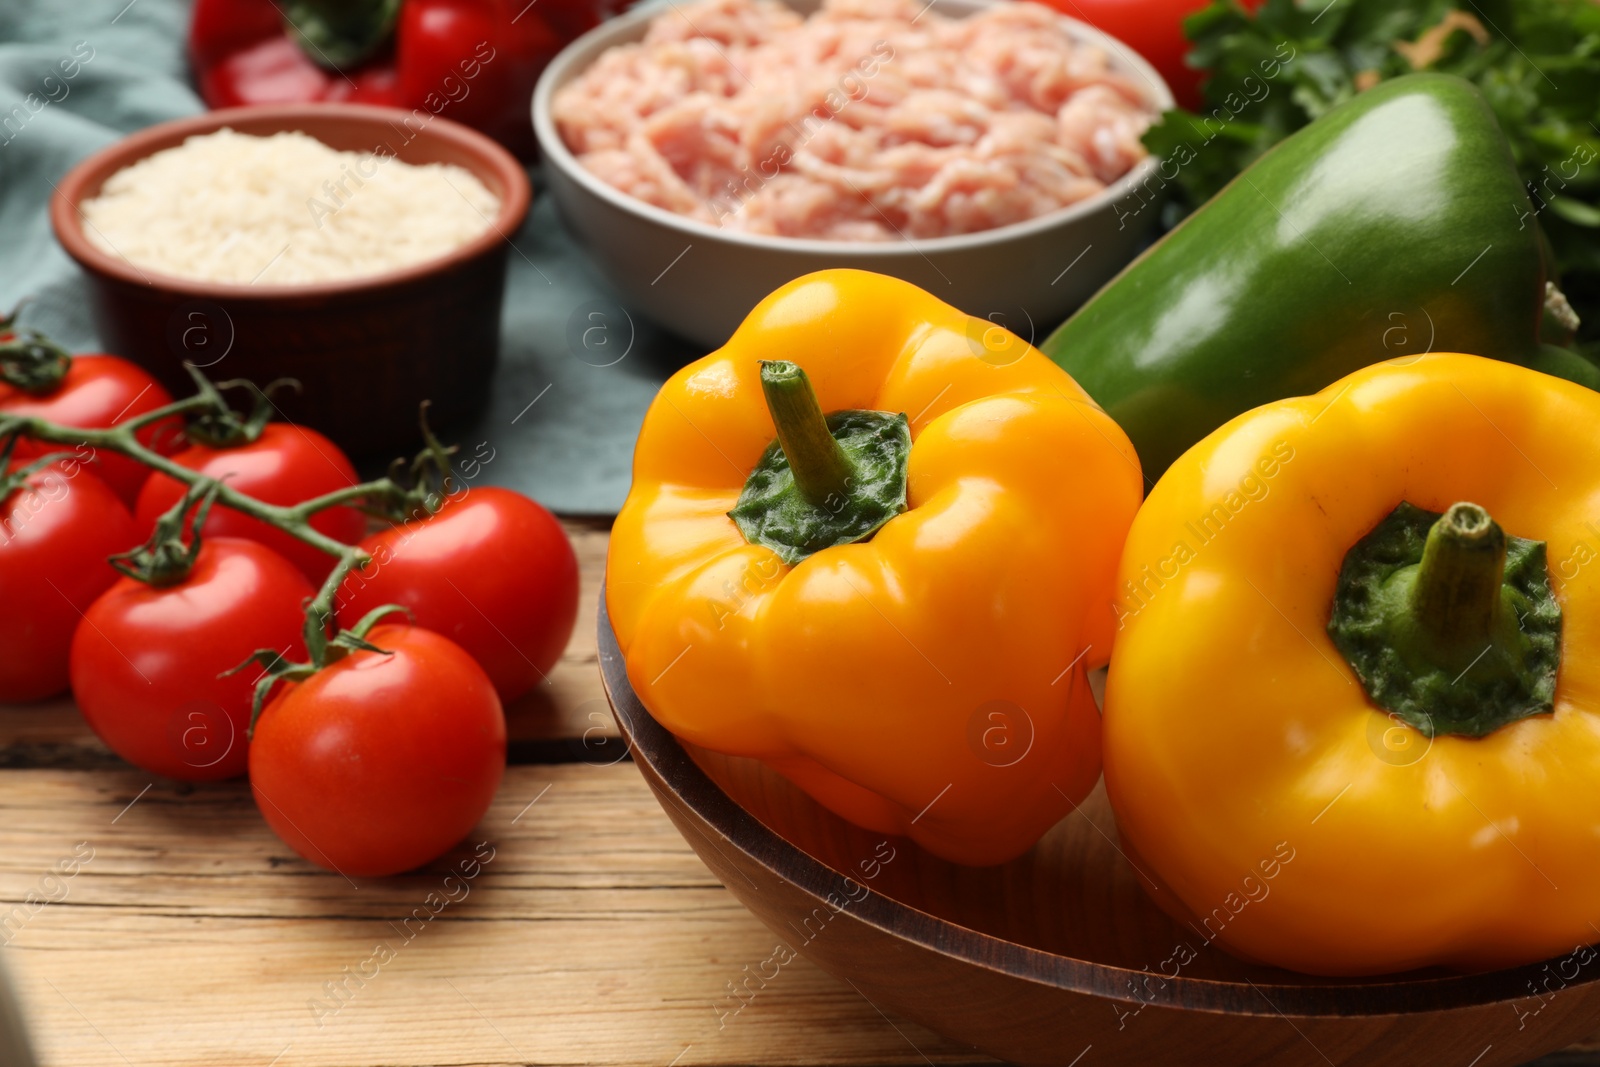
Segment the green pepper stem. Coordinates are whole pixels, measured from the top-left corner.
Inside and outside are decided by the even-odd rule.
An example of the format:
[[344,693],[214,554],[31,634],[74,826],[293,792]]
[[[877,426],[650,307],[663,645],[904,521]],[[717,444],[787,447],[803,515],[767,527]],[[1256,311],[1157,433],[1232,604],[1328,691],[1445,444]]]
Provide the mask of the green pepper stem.
[[1502,603],[1502,589],[1507,553],[1506,535],[1485,509],[1473,503],[1459,502],[1451,506],[1429,530],[1411,599],[1417,624],[1443,649],[1470,658],[1478,655],[1495,634]]
[[338,72],[367,60],[392,37],[402,0],[288,0],[280,10],[291,34],[307,57],[323,69]]
[[1546,543],[1507,534],[1480,505],[1457,502],[1441,515],[1404,501],[1346,552],[1326,629],[1375,706],[1427,736],[1483,737],[1505,725],[1553,710],[1561,657],[1562,607],[1550,585]]
[[854,480],[854,466],[830,431],[814,390],[804,370],[790,361],[761,361],[761,382],[766,402],[776,429],[778,439],[793,474],[795,483],[807,500],[817,507],[834,507],[846,497]]

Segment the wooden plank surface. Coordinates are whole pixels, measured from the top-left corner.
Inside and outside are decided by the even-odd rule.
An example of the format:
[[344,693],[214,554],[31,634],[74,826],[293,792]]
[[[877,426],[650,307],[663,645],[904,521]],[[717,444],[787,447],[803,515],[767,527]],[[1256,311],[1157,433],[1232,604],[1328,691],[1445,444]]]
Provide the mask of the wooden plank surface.
[[889,1020],[845,986],[796,959],[748,1005],[729,997],[730,986],[771,955],[775,939],[718,884],[677,834],[620,748],[599,681],[593,633],[609,522],[566,520],[583,576],[576,633],[549,685],[507,709],[514,763],[478,838],[426,872],[354,884],[302,862],[269,833],[242,782],[192,786],[156,780],[119,762],[91,733],[69,700],[0,709],[0,955],[13,974],[44,1063],[52,1067],[108,1065],[360,1065],[870,1063],[960,1062],[976,1059],[912,1024]]
[[[265,828],[243,782],[191,786],[156,780],[121,763],[98,743],[69,701],[0,710],[0,956],[13,975],[46,1067],[403,1067],[532,1064],[676,1065],[771,1064],[909,1065],[984,1062],[916,1025],[886,1016],[857,993],[797,957],[745,1002],[731,988],[772,956],[777,940],[719,885],[675,831],[618,745],[598,679],[594,629],[608,523],[567,521],[583,571],[583,600],[577,631],[548,688],[508,708],[512,763],[495,804],[473,839],[426,871],[391,879],[349,881],[300,861]],[[1549,1063],[1600,1065],[1600,1057],[1573,1052]]]
[[[187,789],[127,769],[0,771],[0,895],[8,912],[30,892],[58,899],[10,925],[4,957],[16,981],[46,1065],[188,1067],[440,1064],[659,1064],[960,1062],[975,1059],[911,1024],[888,1020],[848,988],[797,959],[740,1011],[728,987],[772,954],[775,939],[717,884],[678,836],[629,762],[513,767],[476,839],[426,873],[353,883],[300,862],[267,831],[241,782]],[[46,877],[64,858],[79,865],[71,878]],[[477,877],[444,879],[462,860]]]

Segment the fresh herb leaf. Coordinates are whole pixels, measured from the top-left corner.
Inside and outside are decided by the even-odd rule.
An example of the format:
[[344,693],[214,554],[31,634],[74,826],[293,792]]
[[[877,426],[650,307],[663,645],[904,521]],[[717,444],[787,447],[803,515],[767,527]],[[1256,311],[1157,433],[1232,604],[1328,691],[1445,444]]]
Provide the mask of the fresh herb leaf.
[[1150,151],[1181,162],[1175,179],[1180,193],[1168,221],[1207,200],[1278,141],[1376,82],[1422,69],[1456,74],[1474,82],[1484,94],[1506,132],[1538,218],[1551,243],[1567,295],[1583,321],[1579,343],[1600,355],[1600,3],[1595,0],[1318,0],[1268,0],[1253,17],[1232,0],[1217,0],[1185,21],[1185,32],[1193,43],[1188,63],[1212,72],[1203,89],[1205,105],[1200,114],[1170,110],[1144,137]]

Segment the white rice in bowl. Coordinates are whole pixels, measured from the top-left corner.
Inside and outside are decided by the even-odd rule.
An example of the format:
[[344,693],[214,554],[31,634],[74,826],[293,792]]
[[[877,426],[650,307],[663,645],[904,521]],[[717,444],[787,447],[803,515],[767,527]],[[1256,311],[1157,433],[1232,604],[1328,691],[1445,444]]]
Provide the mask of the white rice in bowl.
[[182,278],[221,283],[285,285],[338,281],[380,274],[444,256],[486,232],[500,208],[499,198],[468,170],[451,164],[410,165],[391,155],[338,151],[298,130],[259,137],[224,128],[155,153],[112,174],[95,197],[80,204],[86,238],[99,249],[145,270]]

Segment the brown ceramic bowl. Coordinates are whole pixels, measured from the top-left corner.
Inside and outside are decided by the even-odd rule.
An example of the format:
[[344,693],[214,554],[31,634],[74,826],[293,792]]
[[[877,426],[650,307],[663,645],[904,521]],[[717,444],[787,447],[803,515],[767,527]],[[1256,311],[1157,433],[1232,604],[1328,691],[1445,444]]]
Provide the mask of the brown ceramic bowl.
[[[1116,826],[1101,788],[1026,855],[1006,865],[975,870],[943,862],[899,837],[886,841],[846,823],[757,762],[720,756],[683,744],[654,719],[631,688],[602,597],[599,631],[600,666],[617,722],[645,779],[683,836],[718,879],[787,946],[849,984],[880,1010],[900,1015],[982,1053],[1022,1064],[1148,1067],[1301,1067],[1434,1064],[1472,1067],[1517,1064],[1600,1031],[1600,967],[1582,955],[1475,976],[1424,972],[1365,980],[1319,979],[1237,961],[1152,905],[1117,842]],[[754,960],[743,983],[717,1007],[733,1014],[770,979]]]
[[[390,452],[416,443],[419,403],[431,398],[434,424],[443,426],[477,412],[485,402],[497,356],[509,239],[526,216],[532,192],[522,165],[492,140],[455,122],[428,115],[425,123],[408,111],[359,105],[314,104],[219,110],[146,128],[80,162],[61,180],[51,201],[51,220],[58,240],[89,276],[93,313],[104,348],[142,364],[179,396],[193,391],[182,363],[192,361],[214,379],[247,378],[261,384],[286,376],[302,383],[301,393],[280,392],[278,402],[285,417],[313,426],[355,453]],[[141,158],[225,126],[253,136],[298,129],[338,150],[389,150],[406,163],[450,162],[474,173],[502,201],[498,215],[484,234],[446,256],[370,277],[316,284],[256,286],[195,281],[151,272],[100,250],[85,237],[79,203],[95,197],[109,176]]]

